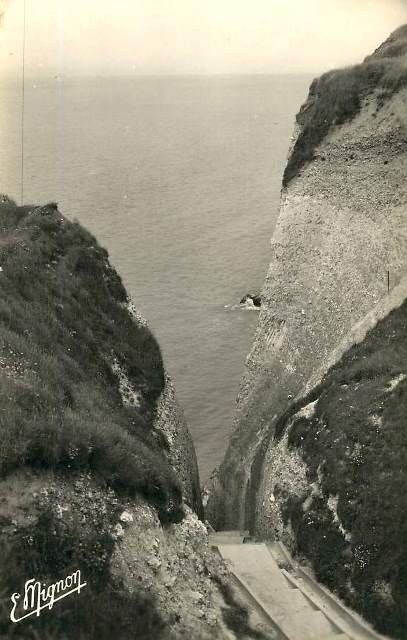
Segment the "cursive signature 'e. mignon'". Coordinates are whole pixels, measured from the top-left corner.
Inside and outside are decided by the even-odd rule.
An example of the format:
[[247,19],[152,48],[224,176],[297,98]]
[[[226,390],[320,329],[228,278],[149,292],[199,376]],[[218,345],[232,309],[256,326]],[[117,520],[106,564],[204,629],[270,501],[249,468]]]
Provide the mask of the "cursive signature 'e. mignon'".
[[39,616],[42,609],[47,608],[51,610],[55,602],[76,592],[79,594],[81,590],[85,587],[87,583],[81,581],[81,571],[77,570],[76,572],[48,586],[44,583],[37,581],[33,578],[26,581],[24,587],[23,610],[29,612],[17,618],[15,614],[21,598],[23,594],[17,593],[13,593],[11,600],[13,604],[12,610],[10,616],[11,622],[18,622],[30,616],[35,614]]

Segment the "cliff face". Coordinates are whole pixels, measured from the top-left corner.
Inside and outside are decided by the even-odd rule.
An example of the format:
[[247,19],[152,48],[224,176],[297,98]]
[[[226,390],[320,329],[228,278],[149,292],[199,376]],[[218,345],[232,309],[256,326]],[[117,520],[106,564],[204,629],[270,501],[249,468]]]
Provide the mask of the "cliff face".
[[176,398],[173,385],[168,373],[165,373],[165,384],[158,403],[154,427],[155,432],[162,434],[168,444],[167,457],[179,480],[183,489],[185,501],[192,507],[199,516],[203,517],[203,511],[196,454],[192,440],[186,422],[183,410]]
[[[366,495],[381,502],[385,511],[392,512],[401,498],[397,491],[388,491],[371,472],[372,459],[381,458],[382,447],[396,455],[400,437],[405,446],[402,417],[403,405],[390,430],[375,427],[378,405],[385,400],[394,406],[394,393],[402,394],[406,366],[393,347],[388,359],[384,358],[386,339],[403,340],[406,289],[407,242],[406,189],[407,153],[407,27],[403,27],[358,67],[328,73],[312,84],[307,102],[298,116],[297,128],[284,178],[280,215],[271,244],[271,263],[262,294],[263,304],[255,337],[239,395],[236,428],[209,502],[208,516],[217,528],[247,527],[262,537],[282,537],[294,548],[305,550],[310,558],[315,560],[304,533],[304,517],[314,508],[323,510],[324,535],[333,531],[341,542],[327,561],[326,572],[336,576],[329,584],[343,585],[337,574],[343,553],[350,554],[351,575],[355,577],[357,564],[368,562],[372,587],[376,579],[391,600],[387,579],[381,574],[377,552],[370,551],[369,561],[359,559],[357,538],[351,544],[347,538],[359,526],[353,506],[345,508],[346,499],[360,501],[359,484],[364,477]],[[381,342],[366,332],[400,306],[398,321],[384,320],[378,331],[391,332]],[[370,370],[361,374],[360,390],[356,372],[362,358],[369,362]],[[346,490],[333,485],[333,477],[348,473]],[[328,395],[322,403],[318,392],[307,394],[321,382]],[[349,589],[363,590],[360,578],[350,578]],[[402,473],[391,466],[391,455],[382,476]],[[366,423],[378,431],[374,438],[362,433]],[[337,369],[328,369],[343,358],[343,380]],[[373,377],[376,387],[368,392],[363,386]],[[380,541],[373,539],[368,542],[384,552]],[[362,341],[364,346],[354,352],[351,344]],[[290,435],[297,421],[301,426],[295,436]],[[357,451],[363,451],[368,438],[366,458]],[[352,370],[347,361],[358,358]],[[399,435],[387,442],[390,431]],[[331,409],[327,423],[329,401],[337,408]],[[337,437],[345,448],[338,451]],[[387,520],[389,536],[394,532]],[[333,450],[338,461],[331,461]]]
[[[219,594],[212,577],[225,581],[226,571],[209,549],[206,529],[198,517],[202,509],[195,453],[182,411],[178,404],[155,339],[129,299],[105,252],[83,227],[64,218],[55,205],[18,207],[3,197],[0,213],[0,551],[1,637],[63,639],[118,638],[217,638],[222,636]],[[32,577],[50,585],[80,569],[87,585],[81,594],[63,601],[48,612],[14,625],[9,620],[12,593],[22,593],[25,581]]]
[[[144,321],[129,300],[119,277],[109,263],[107,253],[84,228],[63,218],[54,205],[42,207],[18,207],[6,201],[1,204],[0,289],[2,408],[8,419],[2,423],[3,434],[10,442],[10,448],[5,447],[0,462],[3,475],[16,467],[41,464],[46,467],[74,470],[89,470],[101,475],[106,483],[114,488],[144,495],[156,502],[163,519],[176,520],[184,498],[196,511],[201,509],[196,460],[184,417],[176,402],[171,383],[164,370],[159,347]],[[156,484],[155,496],[150,495],[151,480]],[[20,437],[16,442],[16,423]]]
[[359,326],[354,345],[350,347],[306,397],[292,404],[279,420],[272,440],[263,450],[257,461],[264,470],[257,494],[263,499],[262,513],[257,522],[257,532],[281,539],[310,560],[318,578],[335,590],[352,606],[360,611],[384,633],[406,638],[407,628],[405,580],[407,573],[407,501],[406,497],[407,437],[405,428],[407,411],[407,280],[403,287],[404,302],[394,296],[390,304],[396,307],[372,328],[370,322],[363,327]]

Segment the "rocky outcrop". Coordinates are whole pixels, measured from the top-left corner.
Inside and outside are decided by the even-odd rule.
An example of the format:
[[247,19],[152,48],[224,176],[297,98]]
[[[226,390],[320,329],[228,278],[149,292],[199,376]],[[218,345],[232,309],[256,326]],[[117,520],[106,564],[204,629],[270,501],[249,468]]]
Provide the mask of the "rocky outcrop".
[[[185,505],[185,517],[179,522],[163,526],[154,507],[142,497],[128,499],[100,485],[91,474],[77,474],[69,476],[24,468],[0,482],[0,510],[2,563],[0,579],[4,610],[0,623],[1,638],[30,638],[35,633],[48,638],[118,638],[125,640],[136,637],[145,640],[191,638],[207,640],[224,638],[221,606],[226,607],[220,596],[217,582],[227,585],[229,580],[226,568],[209,547],[206,527],[192,510]],[[21,593],[25,579],[35,577],[49,584],[72,573],[71,569],[81,570],[86,586],[81,594],[72,596],[64,604],[56,603],[48,617],[45,613],[14,626],[8,619],[11,608],[10,593]],[[19,610],[17,618],[26,612]]]
[[170,376],[166,372],[165,377],[165,386],[158,402],[157,413],[154,425],[155,431],[163,435],[168,447],[168,458],[182,485],[186,503],[192,507],[199,517],[203,517],[203,511],[198,469],[195,449],[186,422],[184,412],[176,398],[173,385]]
[[[377,578],[389,600],[395,596],[379,569],[377,554],[368,559],[371,582],[355,579],[358,547],[346,539],[350,521],[343,525],[344,494],[325,484],[329,471],[330,449],[337,451],[334,438],[337,431],[351,431],[352,447],[364,449],[364,435],[351,430],[355,420],[367,420],[367,416],[354,418],[351,407],[360,402],[374,405],[380,394],[359,399],[357,393],[337,426],[333,412],[327,428],[326,408],[319,414],[318,393],[311,391],[334,380],[339,384],[334,364],[352,357],[369,358],[373,377],[382,375],[380,359],[385,352],[366,332],[404,302],[407,259],[407,192],[405,178],[407,167],[407,115],[406,31],[404,26],[362,64],[342,71],[330,72],[312,84],[308,99],[300,113],[284,180],[280,214],[271,245],[271,263],[262,294],[262,304],[253,347],[249,355],[239,395],[236,427],[228,450],[212,488],[207,515],[216,528],[247,528],[263,538],[283,537],[293,549],[305,550],[315,565],[315,558],[304,540],[303,515],[324,503],[322,520],[315,521],[329,540],[333,529],[342,546],[330,555],[323,578],[332,586],[344,584],[333,576],[346,555],[351,566],[348,587],[355,590],[354,605],[362,608],[361,601],[369,602],[371,620],[377,603],[363,597]],[[363,474],[353,475],[344,451],[339,454],[334,474],[348,474],[348,499],[365,473],[368,478],[370,460],[378,456],[386,436],[370,441],[369,464],[363,456],[358,458]],[[400,498],[379,484],[365,488],[369,500],[376,496],[390,512]],[[404,373],[402,364],[393,352],[386,379],[379,384],[388,385]],[[324,441],[310,464],[309,453],[312,446],[307,424],[320,425],[309,432],[314,439]],[[400,599],[390,615],[393,633],[399,633],[395,620],[401,608]],[[402,320],[393,326],[399,341],[404,337]],[[295,445],[290,434],[294,424],[300,425]],[[396,421],[402,439],[402,413]],[[363,347],[352,352],[352,344],[362,341]],[[376,331],[393,325],[383,320]],[[370,357],[370,349],[378,349],[376,357]],[[397,448],[394,439],[388,449]]]
[[261,296],[258,294],[251,294],[249,293],[244,296],[240,301],[241,306],[242,305],[246,305],[253,306],[259,308],[261,307]]
[[[228,569],[220,558],[210,547],[207,528],[189,506],[184,506],[185,516],[178,522],[163,524],[155,507],[141,496],[130,499],[104,486],[91,474],[80,473],[66,475],[38,469],[24,468],[10,474],[0,482],[0,550],[1,554],[0,587],[3,614],[0,619],[0,637],[24,639],[42,637],[52,640],[79,639],[84,640],[117,638],[121,640],[180,640],[190,638],[198,640],[271,640],[275,636],[264,627],[264,620],[247,602],[231,579]],[[86,584],[80,595],[75,594],[62,603],[55,603],[51,613],[45,611],[16,625],[10,622],[11,593],[23,593],[24,581],[33,576],[50,585],[79,569]],[[19,606],[16,617],[25,613]]]
[[[164,385],[158,400],[153,426],[154,433],[162,443],[166,456],[175,472],[178,479],[181,483],[184,501],[197,513],[199,517],[203,517],[203,511],[197,459],[192,439],[186,421],[183,409],[177,400],[173,384],[168,372],[164,370]],[[146,320],[138,312],[133,303],[129,301],[126,306],[136,326],[141,328],[148,327]]]
[[[61,216],[56,205],[18,207],[3,197],[0,206],[0,516],[0,592],[3,598],[0,637],[59,639],[134,638],[149,640],[189,638],[223,638],[222,606],[226,608],[217,584],[228,584],[227,570],[209,548],[206,528],[199,518],[202,508],[196,457],[185,419],[162,361],[160,349],[145,320],[137,313],[105,251],[85,229]],[[11,593],[22,593],[25,581],[33,577],[48,586],[79,570],[86,585],[82,592],[55,605],[52,610],[19,622],[17,626],[10,621]],[[20,605],[15,617],[24,615]]]

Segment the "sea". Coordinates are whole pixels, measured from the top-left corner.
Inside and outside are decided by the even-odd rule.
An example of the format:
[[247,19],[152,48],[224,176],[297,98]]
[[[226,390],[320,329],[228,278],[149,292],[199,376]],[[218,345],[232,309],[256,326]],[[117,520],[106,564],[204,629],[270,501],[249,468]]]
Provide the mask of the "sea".
[[260,291],[268,267],[270,240],[278,215],[281,181],[296,113],[306,97],[311,76],[258,75],[252,76],[195,76],[25,79],[23,120],[22,116],[22,89],[20,83],[0,83],[0,191],[24,203],[58,202],[63,214],[84,224],[107,250],[138,310],[146,317],[161,346],[166,366],[172,377],[194,441],[203,483],[223,458],[231,432],[238,388],[255,330],[258,312],[238,305],[245,293]]

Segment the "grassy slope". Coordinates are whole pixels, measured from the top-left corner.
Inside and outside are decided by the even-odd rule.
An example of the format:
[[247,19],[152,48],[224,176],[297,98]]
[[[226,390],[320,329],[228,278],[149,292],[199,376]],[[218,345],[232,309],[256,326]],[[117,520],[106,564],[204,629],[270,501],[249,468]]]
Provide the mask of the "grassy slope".
[[[302,499],[290,499],[285,505],[285,516],[293,525],[299,550],[311,558],[318,577],[340,593],[348,602],[358,609],[382,631],[403,638],[407,638],[407,498],[406,485],[407,449],[407,301],[369,333],[363,343],[354,346],[327,374],[321,384],[305,401],[292,407],[279,423],[279,435],[289,429],[289,446],[299,449],[307,464],[309,483],[319,482],[321,493],[313,498],[312,504],[304,511]],[[351,536],[344,536],[327,503],[330,496],[338,499],[337,513],[344,530]],[[295,416],[298,410],[318,399],[313,417]]]
[[352,119],[360,112],[365,98],[374,93],[376,97],[378,110],[387,99],[407,85],[407,66],[406,62],[407,46],[407,24],[392,34],[389,39],[361,64],[348,68],[329,72],[314,80],[310,88],[308,99],[296,117],[301,129],[286,167],[283,178],[283,186],[287,187],[290,181],[299,174],[302,167],[314,158],[316,149],[332,128]]
[[[126,307],[127,296],[119,277],[109,264],[107,253],[85,229],[64,219],[53,207],[18,207],[8,202],[0,204],[0,378],[0,478],[19,467],[29,465],[67,471],[90,470],[115,490],[132,495],[140,493],[157,507],[162,520],[177,520],[181,515],[181,492],[177,481],[152,431],[156,403],[164,384],[163,366],[159,347],[149,330],[134,323]],[[139,407],[124,407],[119,391],[118,379],[112,372],[113,360],[118,362],[135,388],[142,393],[143,400]]]
[[[113,636],[121,640],[173,637],[161,616],[153,597],[136,589],[129,594],[111,568],[117,520],[128,499],[140,494],[155,507],[162,523],[177,522],[183,517],[181,489],[162,449],[166,444],[153,429],[157,401],[164,387],[164,372],[160,350],[149,329],[135,322],[127,307],[128,299],[119,277],[109,264],[107,253],[81,225],[65,220],[54,206],[20,207],[9,201],[0,203],[0,482],[2,486],[0,526],[0,633],[1,637],[53,640],[107,640]],[[89,584],[82,595],[64,600],[64,604],[37,618],[29,618],[16,626],[9,622],[10,594],[20,590],[31,575],[49,585],[80,568]],[[119,378],[111,369],[118,365],[142,401],[128,405],[122,401]],[[17,503],[22,500],[27,524],[17,523]],[[7,487],[7,478],[14,473],[12,485]],[[60,503],[69,505],[62,513]]]

